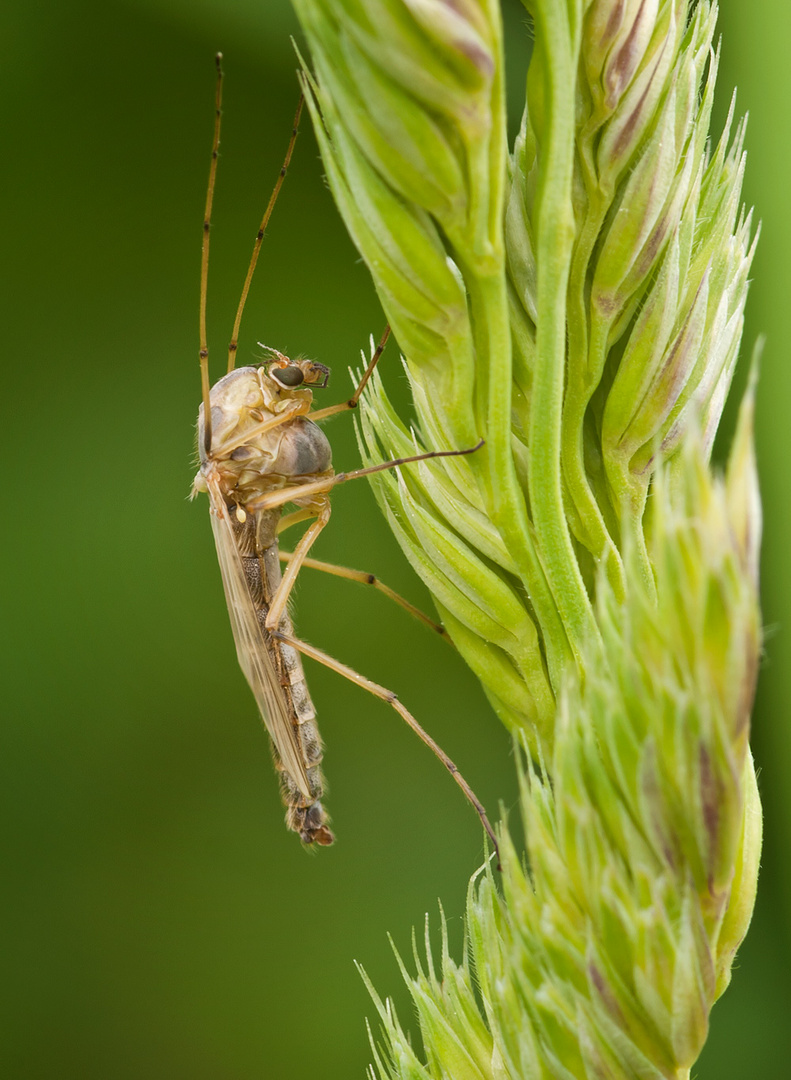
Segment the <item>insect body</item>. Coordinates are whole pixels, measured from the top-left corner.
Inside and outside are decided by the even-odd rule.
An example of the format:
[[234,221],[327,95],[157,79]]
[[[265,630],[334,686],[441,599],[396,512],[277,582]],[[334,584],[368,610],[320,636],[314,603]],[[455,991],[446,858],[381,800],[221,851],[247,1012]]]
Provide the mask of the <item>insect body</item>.
[[[305,844],[329,845],[335,840],[320,801],[324,784],[321,771],[322,745],[299,654],[285,642],[274,640],[266,625],[272,601],[282,582],[277,535],[281,517],[280,507],[249,512],[244,508],[264,494],[298,484],[299,477],[332,477],[330,444],[319,427],[304,417],[311,404],[310,385],[326,385],[328,370],[306,361],[293,365],[283,356],[270,367],[244,367],[227,374],[211,390],[212,447],[205,450],[203,405],[200,410],[198,426],[201,466],[192,491],[209,493],[213,531],[240,663],[255,696],[271,736],[289,828],[298,833]],[[301,502],[307,513],[321,515],[328,496],[313,494]],[[294,635],[288,613],[284,610],[277,629],[287,635]],[[291,501],[301,504],[296,493]]]
[[[288,826],[308,845],[330,845],[335,841],[323,806],[322,745],[299,654],[307,654],[390,704],[447,768],[477,812],[497,851],[497,842],[482,805],[451,760],[392,692],[295,637],[286,605],[300,566],[311,565],[338,575],[375,584],[412,613],[444,633],[425,616],[370,575],[310,560],[307,553],[330,518],[329,491],[339,483],[411,462],[475,452],[483,443],[469,449],[433,451],[344,473],[333,472],[329,442],[315,421],[355,408],[389,337],[388,326],[350,400],[312,412],[313,390],[328,385],[329,368],[309,360],[294,360],[264,345],[271,358],[260,365],[234,368],[240,322],[267,223],[291,158],[301,107],[300,103],[283,167],[257,234],[232,333],[227,374],[210,387],[206,319],[210,221],[219,146],[222,74],[219,55],[214,139],[204,222],[200,307],[200,359],[203,402],[198,417],[199,468],[192,493],[208,492],[213,530],[240,665],[253,692],[273,744]],[[309,521],[281,577],[278,535],[292,525]],[[283,508],[290,503],[297,509],[284,515]]]

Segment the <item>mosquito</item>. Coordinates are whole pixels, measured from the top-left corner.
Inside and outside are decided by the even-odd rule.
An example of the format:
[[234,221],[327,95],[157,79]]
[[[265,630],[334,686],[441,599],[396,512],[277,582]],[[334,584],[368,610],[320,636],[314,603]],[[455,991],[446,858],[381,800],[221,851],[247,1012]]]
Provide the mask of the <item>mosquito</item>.
[[[333,670],[390,704],[446,767],[473,806],[497,852],[497,842],[483,806],[451,760],[392,692],[296,637],[287,606],[299,570],[305,565],[376,586],[412,613],[445,635],[442,628],[371,575],[310,559],[308,553],[330,518],[330,491],[339,484],[413,462],[472,453],[483,444],[462,450],[428,452],[338,474],[332,469],[330,443],[317,422],[336,414],[354,410],[391,333],[387,327],[350,400],[313,410],[313,391],[326,388],[331,373],[326,365],[307,359],[294,359],[259,343],[267,355],[260,365],[234,367],[241,319],[266,229],[292,157],[303,103],[300,98],[285,159],[259,228],[237,311],[228,352],[228,371],[214,386],[210,386],[206,321],[210,226],[220,141],[223,57],[218,53],[213,144],[203,228],[200,298],[200,359],[202,398],[198,419],[199,470],[191,494],[208,493],[210,516],[239,663],[251,688],[272,743],[288,827],[307,845],[331,846],[335,839],[321,801],[325,785],[321,769],[323,748],[301,661],[301,653]],[[278,536],[289,527],[310,521],[292,553],[279,552]],[[284,514],[287,503],[296,508]]]

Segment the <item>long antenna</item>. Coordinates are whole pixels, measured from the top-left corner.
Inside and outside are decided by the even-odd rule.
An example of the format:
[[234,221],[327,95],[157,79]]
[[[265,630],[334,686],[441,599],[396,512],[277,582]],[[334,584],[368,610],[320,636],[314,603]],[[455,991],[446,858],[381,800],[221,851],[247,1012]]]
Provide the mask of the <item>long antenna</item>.
[[217,53],[215,57],[217,76],[215,99],[215,118],[212,151],[203,227],[200,291],[200,362],[203,408],[204,449],[207,455],[210,453],[212,439],[207,331],[206,326],[209,249],[212,208],[217,170],[221,123],[222,83],[223,79],[222,64],[222,53]]
[[286,175],[293,152],[298,132],[299,123],[304,103],[304,95],[300,95],[287,152],[276,183],[263,217],[256,237],[251,258],[238,307],[228,350],[228,373],[234,369],[236,353],[241,321],[253,275],[255,270],[266,229]]

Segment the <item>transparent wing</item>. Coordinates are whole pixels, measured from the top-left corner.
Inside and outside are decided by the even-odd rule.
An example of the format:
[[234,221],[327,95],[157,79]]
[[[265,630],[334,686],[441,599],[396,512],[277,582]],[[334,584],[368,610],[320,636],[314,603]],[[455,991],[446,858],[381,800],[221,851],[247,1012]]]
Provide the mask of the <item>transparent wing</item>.
[[227,603],[240,666],[253,692],[265,725],[273,741],[284,768],[306,797],[311,798],[311,791],[301,753],[284,701],[283,694],[246,581],[243,565],[236,544],[228,510],[220,490],[208,479],[207,483],[211,504],[211,520]]

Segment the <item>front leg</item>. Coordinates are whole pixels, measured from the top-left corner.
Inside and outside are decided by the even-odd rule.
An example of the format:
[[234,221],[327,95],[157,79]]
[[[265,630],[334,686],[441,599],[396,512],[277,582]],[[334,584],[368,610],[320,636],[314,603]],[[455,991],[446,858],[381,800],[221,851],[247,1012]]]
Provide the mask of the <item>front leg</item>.
[[316,514],[316,519],[306,530],[296,547],[281,581],[271,601],[265,624],[266,629],[271,632],[278,628],[301,565],[318,536],[328,523],[331,511],[329,498],[325,495],[313,500],[309,509]]
[[223,455],[227,456],[235,449],[257,438],[267,432],[290,422],[300,415],[307,415],[311,403],[300,399],[292,399],[282,411],[274,415],[267,415],[263,409],[257,412],[261,419],[257,424],[235,437],[224,442],[222,448]]
[[420,454],[395,459],[352,471],[333,474],[331,470],[319,478],[302,484],[259,495],[248,501],[245,508],[250,512],[256,512],[267,509],[273,509],[286,503],[328,493],[334,486],[385,470],[396,468],[403,465],[439,458],[468,455],[481,449],[486,443],[482,438],[475,446],[460,450],[430,451]]

